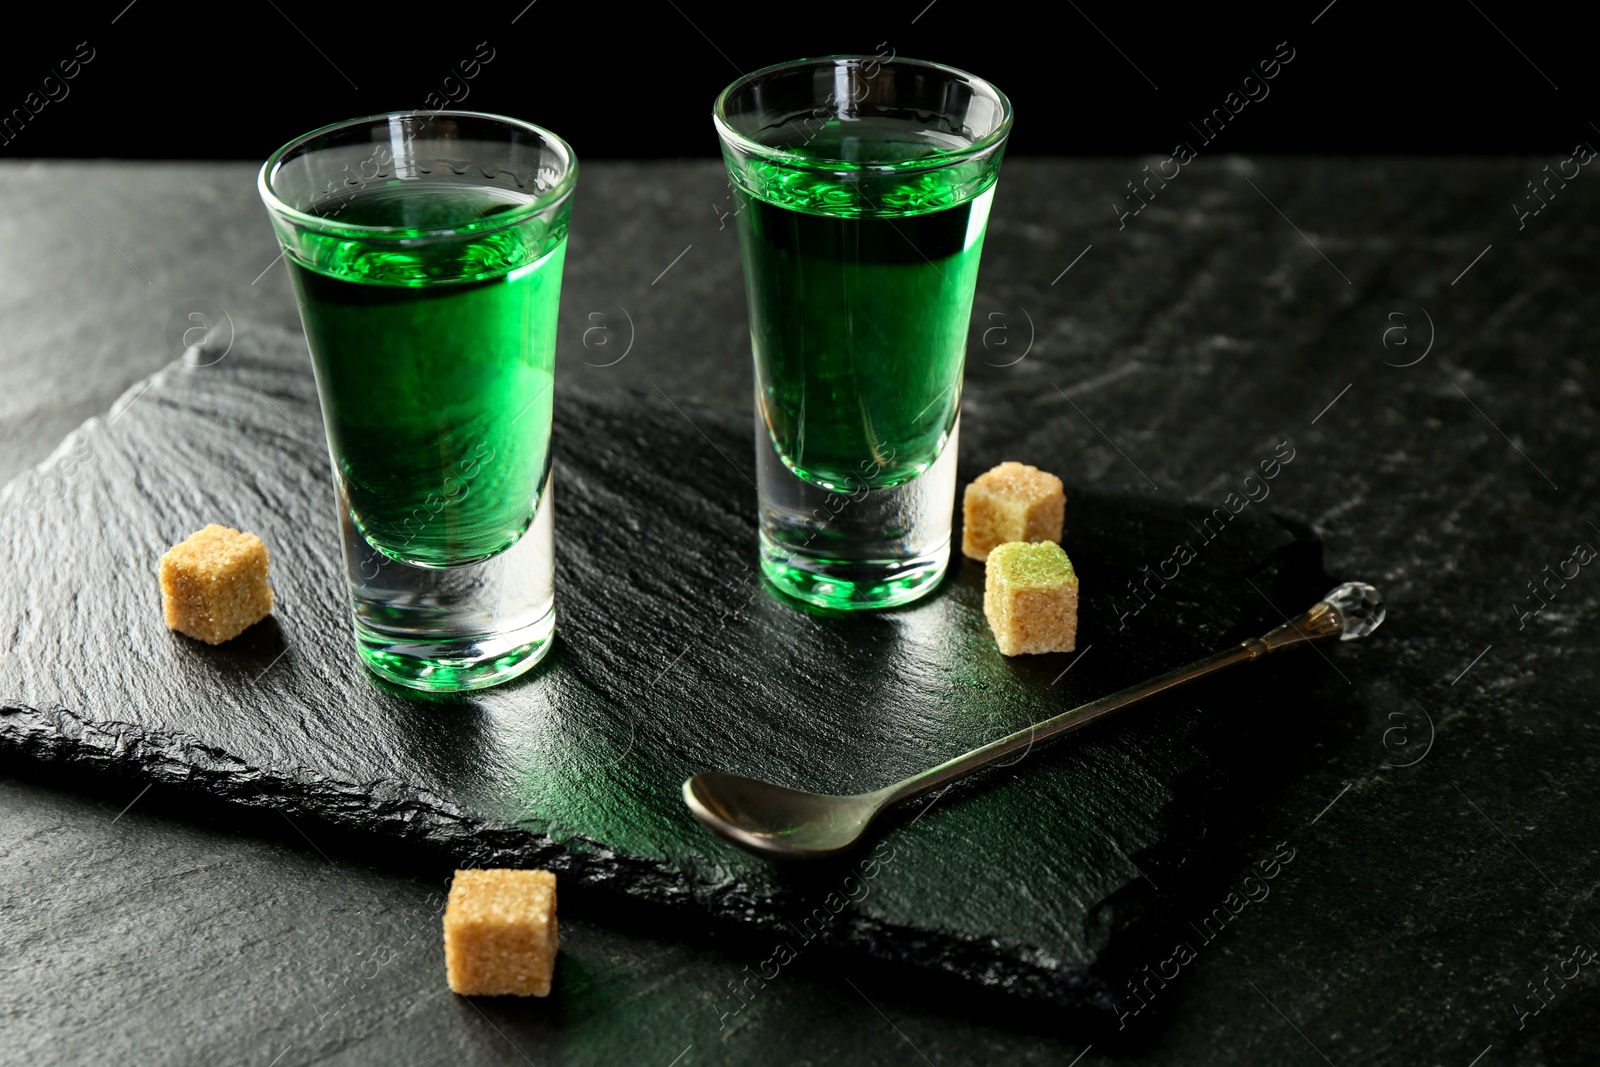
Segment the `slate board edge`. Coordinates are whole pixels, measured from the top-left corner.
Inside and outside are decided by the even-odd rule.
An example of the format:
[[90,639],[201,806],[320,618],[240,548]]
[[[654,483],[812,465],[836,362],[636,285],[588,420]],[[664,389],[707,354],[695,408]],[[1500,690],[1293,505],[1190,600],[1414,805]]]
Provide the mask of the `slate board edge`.
[[[199,793],[230,805],[278,811],[380,841],[401,841],[452,856],[460,866],[531,866],[554,870],[589,888],[624,898],[637,896],[653,905],[670,898],[680,907],[697,894],[684,891],[668,865],[624,857],[585,837],[562,843],[509,825],[478,822],[444,804],[384,803],[384,798],[408,798],[413,791],[397,783],[354,783],[287,777],[255,768],[193,737],[88,721],[65,709],[37,709],[4,698],[0,710],[0,754],[127,777],[131,762],[140,780]],[[1106,987],[1088,968],[1043,966],[1030,946],[880,923],[846,909],[840,913],[834,937],[823,936],[826,949],[847,955],[861,953],[880,962],[917,969],[1026,1001],[1110,1010]],[[781,914],[798,912],[799,896],[759,898],[725,885],[700,889],[738,907],[738,917],[694,911],[715,925],[740,929],[748,936],[789,934]],[[481,847],[462,855],[455,835],[434,835],[432,826],[465,824]],[[1008,970],[1002,982],[993,972],[997,956],[1005,956]],[[831,942],[847,931],[866,949]],[[359,807],[361,817],[346,814]]]

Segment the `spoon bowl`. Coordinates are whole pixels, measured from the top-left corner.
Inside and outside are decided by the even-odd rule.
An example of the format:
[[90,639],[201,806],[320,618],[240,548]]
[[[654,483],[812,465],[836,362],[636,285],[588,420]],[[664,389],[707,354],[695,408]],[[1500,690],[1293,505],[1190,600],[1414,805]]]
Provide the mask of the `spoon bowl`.
[[850,796],[827,795],[798,790],[757,779],[721,772],[698,772],[682,785],[687,806],[702,822],[731,843],[764,855],[787,858],[827,856],[847,849],[859,839],[889,798],[889,790]]

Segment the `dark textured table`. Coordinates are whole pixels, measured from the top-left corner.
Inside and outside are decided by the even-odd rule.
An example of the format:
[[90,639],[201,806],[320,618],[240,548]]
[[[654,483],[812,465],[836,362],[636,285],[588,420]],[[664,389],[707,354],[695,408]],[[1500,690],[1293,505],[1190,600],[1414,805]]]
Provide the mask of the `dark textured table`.
[[[1505,207],[1547,160],[1362,162],[1198,160],[1125,226],[1105,206],[1146,161],[1008,162],[985,255],[969,359],[966,419],[1012,422],[1020,454],[1035,422],[1068,423],[1080,448],[1072,480],[1103,490],[1218,505],[1285,438],[1298,448],[1267,506],[1309,522],[1325,539],[1329,572],[1367,577],[1386,592],[1392,620],[1372,644],[1329,662],[1306,656],[1295,679],[1316,714],[1275,727],[1252,721],[1239,744],[1259,756],[1216,776],[1208,830],[1185,895],[1149,894],[1186,944],[1139,947],[1112,1022],[1090,1025],[820,955],[802,957],[734,1014],[729,993],[766,949],[666,914],[615,916],[601,903],[564,899],[561,995],[539,1004],[451,998],[439,978],[439,877],[335,833],[309,838],[283,819],[196,803],[190,795],[19,759],[6,763],[0,1060],[31,1063],[766,1062],[1311,1063],[1585,1063],[1594,1057],[1597,847],[1592,625],[1594,383],[1586,357],[1598,338],[1584,269],[1592,253],[1596,198],[1581,178],[1521,229]],[[246,166],[8,164],[1,168],[0,479],[43,460],[67,432],[176,355],[190,312],[294,325],[293,303]],[[580,192],[564,300],[561,381],[744,411],[749,387],[738,260],[731,227],[720,229],[718,165],[590,165]]]

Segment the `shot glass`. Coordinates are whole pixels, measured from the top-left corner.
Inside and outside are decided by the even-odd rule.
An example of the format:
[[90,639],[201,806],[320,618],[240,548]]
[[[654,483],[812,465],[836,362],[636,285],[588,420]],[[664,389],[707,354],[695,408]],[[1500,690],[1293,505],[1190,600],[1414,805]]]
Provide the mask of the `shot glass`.
[[514,119],[468,112],[416,112],[373,116],[332,125],[301,137],[273,154],[262,168],[258,186],[285,254],[310,350],[332,461],[357,650],[374,673],[408,687],[444,692],[483,688],[527,672],[549,650],[554,630],[551,470],[552,395],[558,303],[577,162],[568,144],[544,129]]
[[1006,97],[986,81],[947,66],[907,59],[839,56],[778,64],[746,75],[722,91],[713,110],[736,206],[754,361],[761,568],[777,589],[817,606],[869,610],[909,602],[929,592],[944,574],[949,558],[965,347],[981,250],[1012,109]]

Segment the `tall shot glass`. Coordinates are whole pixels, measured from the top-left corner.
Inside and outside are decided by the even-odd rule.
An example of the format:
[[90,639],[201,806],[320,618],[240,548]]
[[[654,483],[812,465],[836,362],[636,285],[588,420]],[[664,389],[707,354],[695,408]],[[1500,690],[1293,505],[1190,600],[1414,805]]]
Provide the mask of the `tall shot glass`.
[[493,686],[529,670],[549,649],[554,630],[551,464],[552,393],[558,305],[576,163],[569,145],[545,129],[508,118],[467,112],[418,112],[374,116],[331,125],[293,141],[267,159],[258,182],[292,277],[315,371],[337,491],[357,650],[378,675],[416,689],[446,692]]
[[754,360],[761,567],[775,587],[804,601],[831,608],[871,609],[909,602],[931,591],[945,572],[949,557],[965,347],[982,244],[1012,110],[1007,98],[987,82],[953,68],[917,60],[838,56],[783,63],[745,76],[726,88],[714,104],[714,118],[736,204]]

